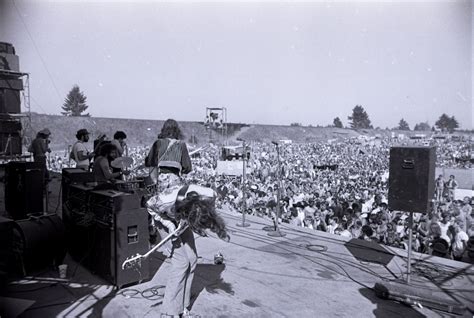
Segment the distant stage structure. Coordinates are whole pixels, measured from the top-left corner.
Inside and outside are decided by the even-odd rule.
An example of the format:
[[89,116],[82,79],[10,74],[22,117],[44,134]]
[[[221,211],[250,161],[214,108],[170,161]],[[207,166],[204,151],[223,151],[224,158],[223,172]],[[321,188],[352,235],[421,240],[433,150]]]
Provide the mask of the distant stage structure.
[[227,109],[224,107],[219,108],[211,107],[206,107],[206,118],[204,124],[208,131],[209,141],[211,143],[219,144],[219,135],[221,140],[221,144],[227,145],[228,134],[227,113]]

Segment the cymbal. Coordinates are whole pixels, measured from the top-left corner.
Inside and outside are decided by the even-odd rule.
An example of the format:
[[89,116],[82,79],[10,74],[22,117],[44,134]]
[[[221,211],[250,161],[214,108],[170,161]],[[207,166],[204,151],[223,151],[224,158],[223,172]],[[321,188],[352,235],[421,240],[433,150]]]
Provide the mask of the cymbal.
[[111,166],[115,168],[119,168],[124,169],[131,167],[133,163],[133,159],[130,157],[119,157],[117,158],[111,162]]

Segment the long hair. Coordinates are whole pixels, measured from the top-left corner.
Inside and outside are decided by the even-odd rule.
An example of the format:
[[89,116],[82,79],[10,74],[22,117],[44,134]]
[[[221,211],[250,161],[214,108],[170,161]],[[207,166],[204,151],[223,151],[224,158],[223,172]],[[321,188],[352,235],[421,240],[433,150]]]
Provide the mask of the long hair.
[[193,191],[188,193],[185,199],[176,203],[176,214],[178,221],[183,219],[187,221],[191,230],[196,233],[202,236],[207,236],[205,230],[208,229],[217,234],[218,238],[228,241],[230,238],[228,234],[224,220],[216,212],[214,203],[214,199],[203,198],[196,192]]
[[163,125],[163,126],[159,135],[158,134],[158,139],[170,138],[175,139],[179,139],[177,140],[183,139],[183,135],[180,128],[179,127],[178,123],[173,119],[167,119]]

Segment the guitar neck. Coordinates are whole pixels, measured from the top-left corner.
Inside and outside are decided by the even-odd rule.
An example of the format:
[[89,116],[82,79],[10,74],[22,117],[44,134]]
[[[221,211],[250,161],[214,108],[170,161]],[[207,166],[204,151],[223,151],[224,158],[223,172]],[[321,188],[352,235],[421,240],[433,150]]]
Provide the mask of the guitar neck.
[[146,258],[168,241],[179,232],[185,229],[187,226],[185,228],[181,229],[179,228],[169,234],[155,246],[142,256],[142,258]]

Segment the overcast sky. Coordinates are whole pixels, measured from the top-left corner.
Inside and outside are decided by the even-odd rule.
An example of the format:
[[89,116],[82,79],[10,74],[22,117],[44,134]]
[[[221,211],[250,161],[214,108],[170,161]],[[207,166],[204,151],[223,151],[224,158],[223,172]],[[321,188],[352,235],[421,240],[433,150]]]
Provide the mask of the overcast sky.
[[282,3],[262,2],[165,3],[148,1],[134,2],[112,1],[24,1],[0,0],[0,40],[13,43],[20,58],[21,70],[31,74],[32,111],[59,115],[66,93],[77,83],[88,98],[89,111],[93,116],[155,119],[204,120],[206,107],[227,107],[229,122],[277,124],[301,123],[327,125],[338,115],[345,125],[353,107],[359,103],[367,110],[374,127],[394,127],[403,116],[413,128],[415,123],[427,121],[431,124],[444,112],[457,118],[463,128],[472,128],[472,78],[473,66],[472,47],[473,9],[471,1],[330,2]]

